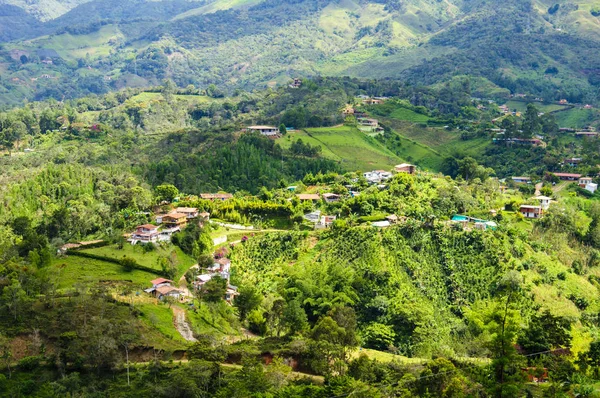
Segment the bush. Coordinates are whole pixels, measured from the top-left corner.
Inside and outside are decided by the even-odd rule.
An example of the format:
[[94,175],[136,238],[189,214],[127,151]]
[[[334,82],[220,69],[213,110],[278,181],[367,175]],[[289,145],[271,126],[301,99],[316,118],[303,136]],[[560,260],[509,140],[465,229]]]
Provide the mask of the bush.
[[43,357],[41,356],[29,356],[21,359],[18,363],[18,367],[23,370],[27,371],[31,371],[40,367]]
[[137,262],[132,258],[124,256],[120,261],[120,263],[125,270],[125,271],[130,272],[137,267]]

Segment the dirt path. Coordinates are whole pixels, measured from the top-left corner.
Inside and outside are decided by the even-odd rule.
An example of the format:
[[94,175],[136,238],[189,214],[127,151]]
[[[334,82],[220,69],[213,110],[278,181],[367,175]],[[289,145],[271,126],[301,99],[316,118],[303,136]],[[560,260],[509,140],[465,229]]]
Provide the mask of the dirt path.
[[195,342],[197,341],[193,334],[190,326],[186,320],[186,315],[184,310],[176,306],[171,306],[175,317],[174,322],[176,328],[184,339],[191,342]]

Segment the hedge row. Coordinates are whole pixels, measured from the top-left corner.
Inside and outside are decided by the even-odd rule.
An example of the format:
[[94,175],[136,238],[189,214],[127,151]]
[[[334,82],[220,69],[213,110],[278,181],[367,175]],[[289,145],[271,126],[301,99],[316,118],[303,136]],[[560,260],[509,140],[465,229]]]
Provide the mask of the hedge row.
[[[69,249],[71,250],[67,250],[66,254],[81,257],[93,259],[112,263],[120,265],[123,265],[122,260],[117,258],[100,255],[73,250]],[[167,276],[162,271],[136,263],[131,267],[135,269],[165,277]]]

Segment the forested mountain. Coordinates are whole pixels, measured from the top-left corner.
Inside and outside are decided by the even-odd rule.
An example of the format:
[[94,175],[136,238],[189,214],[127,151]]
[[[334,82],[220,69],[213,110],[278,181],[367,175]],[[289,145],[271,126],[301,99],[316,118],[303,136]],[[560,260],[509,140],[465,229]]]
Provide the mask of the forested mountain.
[[[192,2],[180,0],[116,2],[112,0],[93,0],[79,5],[67,2],[56,8],[55,18],[43,23],[30,18],[49,12],[34,13],[31,9],[50,10],[47,3],[24,4],[14,1],[4,12],[15,16],[2,32],[3,41],[25,38],[34,40],[9,42],[2,47],[2,103],[17,103],[24,99],[72,98],[92,93],[101,93],[127,86],[148,86],[169,76],[182,88],[190,84],[203,88],[213,83],[222,89],[266,87],[286,83],[290,77],[321,75],[346,75],[369,78],[401,78],[416,84],[435,84],[460,75],[483,76],[488,92],[507,89],[514,93],[524,92],[548,99],[567,99],[572,102],[596,102],[600,78],[593,62],[599,46],[600,18],[592,1],[505,1],[499,7],[497,1],[433,0],[389,0],[381,1],[347,0],[223,1]],[[52,58],[53,65],[40,63],[48,57]],[[59,18],[59,10],[71,9]]]

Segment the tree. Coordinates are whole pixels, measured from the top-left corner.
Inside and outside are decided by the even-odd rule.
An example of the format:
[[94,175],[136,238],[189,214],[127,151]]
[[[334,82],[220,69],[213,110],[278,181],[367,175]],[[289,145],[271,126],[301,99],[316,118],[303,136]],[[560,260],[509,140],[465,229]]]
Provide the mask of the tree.
[[13,356],[11,348],[10,340],[4,335],[0,334],[0,359],[2,359],[9,373],[9,378],[12,378],[11,363]]
[[214,303],[219,302],[224,299],[227,287],[227,280],[222,278],[217,275],[203,285],[201,289],[201,293],[204,299],[208,302],[212,302]]
[[283,324],[288,330],[288,334],[293,335],[300,334],[306,330],[308,326],[308,319],[305,310],[301,307],[300,303],[297,299],[293,299],[287,303],[282,315],[282,320]]
[[130,272],[137,267],[137,263],[136,260],[130,257],[124,256],[120,261],[121,264],[125,271]]
[[168,184],[164,184],[156,187],[155,191],[156,191],[157,198],[161,201],[166,201],[171,202],[179,195],[179,191],[174,185]]
[[287,134],[287,130],[285,124],[281,123],[283,124],[280,124],[279,129],[279,133],[283,136]]
[[246,316],[252,311],[258,308],[261,304],[263,299],[260,293],[256,288],[251,286],[252,287],[242,287],[239,292],[239,295],[236,297],[234,305],[238,310],[240,320],[245,320]]
[[523,138],[530,138],[536,135],[541,133],[541,124],[539,116],[538,117],[539,112],[537,108],[532,104],[528,104],[527,109],[525,113],[523,122],[522,124]]

